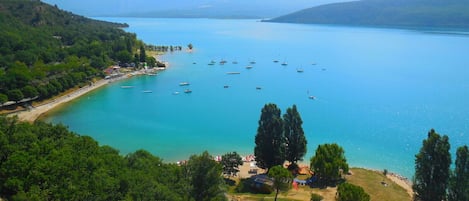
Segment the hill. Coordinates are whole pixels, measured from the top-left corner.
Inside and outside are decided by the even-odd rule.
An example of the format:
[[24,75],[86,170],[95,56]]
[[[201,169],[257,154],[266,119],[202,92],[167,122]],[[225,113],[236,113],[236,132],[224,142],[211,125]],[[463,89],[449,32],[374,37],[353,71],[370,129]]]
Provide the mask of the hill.
[[440,28],[463,29],[469,29],[469,0],[364,0],[358,1],[342,3],[337,3],[319,6],[303,10],[290,14],[267,20],[269,22],[297,23],[316,24],[331,24],[348,25],[371,26],[385,26],[415,28]]
[[112,23],[89,19],[57,8],[39,1],[23,0],[1,0],[0,5],[0,105],[8,101],[18,101],[24,98],[32,98],[45,99],[73,87],[86,85],[94,78],[103,76],[102,69],[118,61],[125,62],[133,62],[139,46],[143,45],[142,41],[138,41],[135,34],[127,33],[120,28],[128,26],[124,24]]

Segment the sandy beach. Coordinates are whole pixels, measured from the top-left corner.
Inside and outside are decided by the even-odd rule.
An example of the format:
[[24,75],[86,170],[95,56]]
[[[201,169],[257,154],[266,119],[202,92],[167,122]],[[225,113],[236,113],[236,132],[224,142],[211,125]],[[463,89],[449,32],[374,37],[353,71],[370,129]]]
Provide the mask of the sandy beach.
[[76,90],[71,93],[52,99],[48,102],[44,104],[37,106],[30,108],[32,109],[22,111],[15,113],[9,114],[9,116],[18,116],[19,120],[23,121],[34,122],[39,116],[60,105],[61,104],[68,102],[85,94],[105,85],[109,83],[111,81],[103,79],[93,83],[92,85],[86,86]]

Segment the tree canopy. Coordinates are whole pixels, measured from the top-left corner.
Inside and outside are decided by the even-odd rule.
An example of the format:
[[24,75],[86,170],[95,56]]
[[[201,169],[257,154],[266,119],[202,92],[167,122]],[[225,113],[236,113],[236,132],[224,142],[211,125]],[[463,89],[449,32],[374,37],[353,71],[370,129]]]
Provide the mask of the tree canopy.
[[278,165],[271,168],[268,173],[268,176],[273,179],[273,187],[276,193],[275,196],[275,200],[277,200],[277,198],[279,191],[286,191],[290,189],[293,177],[290,171],[286,169],[281,165]]
[[37,122],[33,124],[18,122],[17,119],[0,116],[0,195],[7,200],[176,200],[224,200],[224,184],[221,175],[221,165],[215,162],[207,152],[192,156],[186,165],[167,164],[157,157],[144,150],[140,150],[123,156],[114,148],[107,146],[99,146],[98,142],[87,136],[81,136],[67,130],[66,126]]
[[448,136],[441,136],[432,129],[428,133],[428,138],[424,140],[421,148],[415,159],[415,175],[413,184],[414,196],[416,200],[429,201],[437,201],[446,200],[446,190],[447,190],[450,172],[451,156],[449,152],[450,146]]
[[255,144],[254,153],[256,158],[257,166],[261,168],[265,168],[268,169],[276,165],[282,165],[285,160],[285,155],[286,143],[284,134],[283,129],[283,123],[282,119],[280,115],[281,111],[275,104],[270,103],[265,105],[262,109],[256,136],[255,137]]
[[236,152],[230,152],[223,155],[220,163],[221,163],[223,170],[223,174],[230,176],[236,176],[239,171],[238,167],[241,165],[243,165],[243,162],[241,156]]
[[338,145],[334,143],[335,144],[328,144],[318,145],[315,154],[311,159],[311,163],[310,166],[313,171],[319,176],[320,181],[328,183],[329,182],[334,182],[341,178],[341,172],[347,173],[349,168],[345,157],[343,148]]
[[[112,23],[89,19],[82,16],[76,15],[39,1],[15,0],[9,1],[0,1],[0,93],[6,95],[8,100],[19,101],[24,98],[32,98],[38,96],[39,99],[46,99],[70,88],[86,85],[91,80],[96,77],[103,77],[103,69],[110,65],[122,62],[140,62],[132,58],[138,47],[143,47],[143,42],[138,40],[135,34],[125,32],[121,27],[126,27],[126,24]],[[127,61],[122,55],[132,55]]]
[[362,187],[358,186],[348,183],[342,183],[338,185],[337,192],[337,201],[370,201],[370,196],[366,193]]
[[449,201],[469,200],[469,150],[467,145],[458,148],[456,154],[455,168],[450,178],[448,198]]
[[297,161],[301,161],[306,153],[307,149],[307,142],[302,126],[303,122],[295,104],[292,108],[288,108],[286,112],[283,116],[284,126],[284,132],[286,139],[286,159],[292,163],[297,163]]

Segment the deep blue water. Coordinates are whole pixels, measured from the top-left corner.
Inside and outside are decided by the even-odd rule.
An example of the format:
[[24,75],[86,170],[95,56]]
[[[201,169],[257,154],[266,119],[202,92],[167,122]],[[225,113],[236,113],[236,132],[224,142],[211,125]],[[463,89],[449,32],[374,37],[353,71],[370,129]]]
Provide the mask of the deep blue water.
[[[127,31],[134,32],[145,42],[158,45],[185,45],[192,43],[196,49],[191,53],[183,52],[165,54],[161,59],[170,62],[171,66],[157,76],[143,76],[116,82],[74,101],[48,117],[47,121],[65,124],[78,133],[92,136],[102,144],[110,145],[120,150],[124,154],[140,149],[145,149],[169,162],[186,159],[191,155],[207,150],[214,155],[220,155],[233,150],[245,155],[253,153],[255,136],[261,109],[267,103],[275,103],[284,111],[295,103],[304,121],[303,127],[308,141],[308,152],[304,160],[308,162],[318,144],[335,142],[344,147],[348,161],[352,165],[392,171],[411,177],[414,171],[414,158],[429,130],[434,127],[438,133],[449,135],[453,154],[456,147],[469,143],[469,38],[460,35],[434,34],[416,31],[332,26],[263,23],[252,20],[175,19],[100,18],[131,24]],[[207,65],[212,59],[219,62],[222,58],[229,62],[224,65]],[[245,68],[250,61],[256,61],[251,70]],[[179,82],[191,82],[189,87],[180,87]],[[190,88],[194,93],[183,94],[185,88]],[[226,75],[230,71],[238,71],[240,75]],[[121,89],[121,85],[131,85],[135,88]],[[283,61],[288,62],[288,66],[280,66]],[[298,68],[304,69],[304,73],[297,73]],[[151,89],[154,93],[141,93]]]

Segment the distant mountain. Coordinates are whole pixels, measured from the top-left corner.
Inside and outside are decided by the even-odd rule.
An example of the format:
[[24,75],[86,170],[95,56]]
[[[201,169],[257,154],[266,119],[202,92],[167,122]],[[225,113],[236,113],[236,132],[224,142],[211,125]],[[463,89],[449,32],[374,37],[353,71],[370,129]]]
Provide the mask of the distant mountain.
[[465,29],[469,29],[469,0],[365,0],[360,1],[341,3],[337,3],[319,6],[303,10],[290,14],[267,20],[269,22],[296,23],[319,24],[361,25],[359,26],[378,26],[409,27],[444,28]]
[[293,1],[277,0],[197,0],[179,0],[175,1],[157,0],[82,0],[78,1],[66,0],[41,0],[52,5],[56,5],[60,8],[87,16],[112,17],[157,17],[198,18],[269,18],[282,15],[293,12],[300,9],[328,3],[343,1],[351,1],[349,0],[297,0]]

